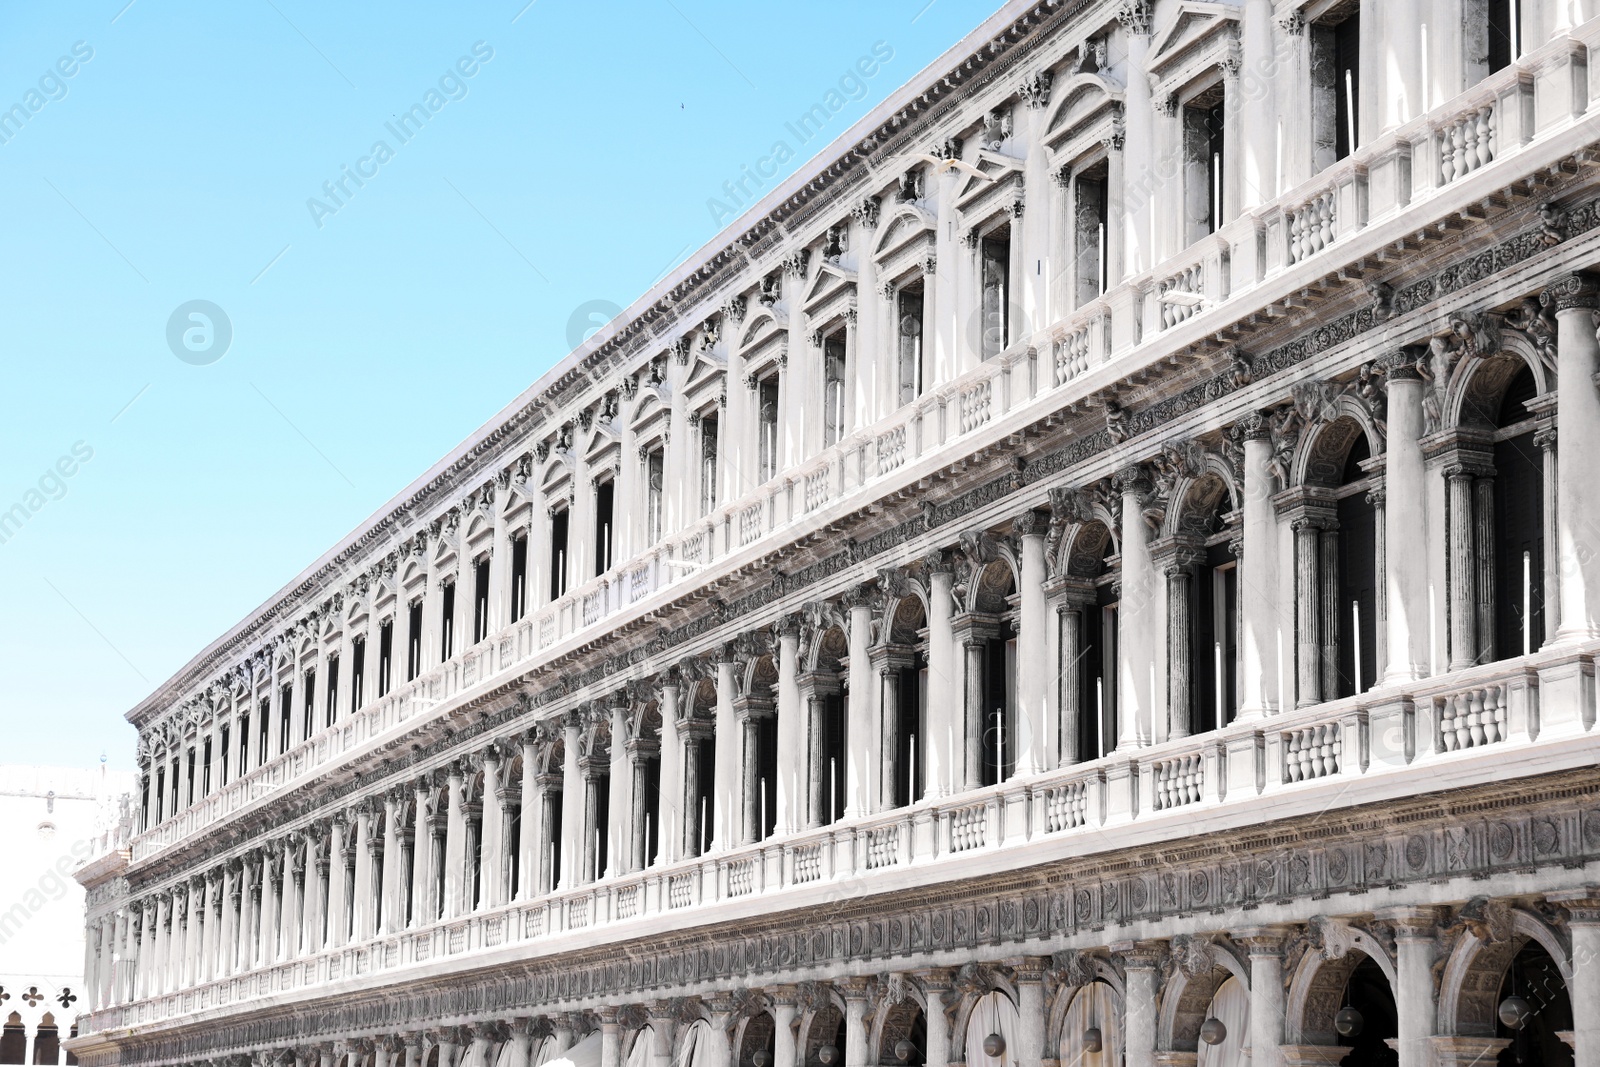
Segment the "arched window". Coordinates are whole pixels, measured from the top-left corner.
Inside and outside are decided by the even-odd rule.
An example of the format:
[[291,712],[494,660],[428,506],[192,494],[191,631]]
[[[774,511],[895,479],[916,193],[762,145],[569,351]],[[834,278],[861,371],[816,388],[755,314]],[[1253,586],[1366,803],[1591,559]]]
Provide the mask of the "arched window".
[[4,1025],[0,1030],[0,1064],[24,1064],[26,1060],[26,1035],[24,1025],[19,1013],[13,1012],[8,1016]]
[[1061,1033],[1060,1054],[1060,1067],[1119,1067],[1122,1062],[1122,1028],[1119,998],[1111,986],[1103,981],[1096,980],[1084,986],[1075,994],[1066,1014]]
[[[965,1048],[965,1062],[968,1067],[1018,1067],[1020,1020],[1016,1005],[1003,993],[995,991],[982,995],[973,1006],[967,1021]],[[985,1046],[991,1035],[1000,1038],[999,1055],[990,1055]]]
[[1398,1017],[1396,1003],[1388,981],[1379,965],[1369,957],[1364,957],[1353,969],[1345,985],[1341,1009],[1350,1008],[1359,1016],[1356,1031],[1348,1036],[1338,1036],[1337,1044],[1351,1049],[1342,1062],[1344,1067],[1398,1067],[1399,1055],[1387,1042],[1398,1037]]
[[1496,1036],[1511,1039],[1510,1045],[1499,1053],[1497,1063],[1502,1067],[1571,1067],[1574,1061],[1573,1052],[1558,1035],[1574,1028],[1573,1009],[1569,993],[1556,963],[1537,941],[1529,940],[1513,959],[1501,982],[1497,1005],[1514,996],[1526,1002],[1531,1012],[1521,1029],[1513,1031],[1502,1022],[1497,1023]]
[[36,1065],[56,1065],[59,1061],[61,1052],[58,1028],[51,1013],[45,1013],[42,1017],[35,1033],[33,1056],[32,1063]]
[[1490,658],[1500,659],[1523,655],[1540,648],[1545,639],[1544,520],[1544,473],[1542,452],[1535,442],[1534,417],[1525,405],[1538,391],[1532,370],[1525,365],[1508,386],[1499,407],[1493,454],[1495,472],[1493,497],[1495,542],[1493,563],[1496,576],[1493,607],[1493,647],[1487,650]]

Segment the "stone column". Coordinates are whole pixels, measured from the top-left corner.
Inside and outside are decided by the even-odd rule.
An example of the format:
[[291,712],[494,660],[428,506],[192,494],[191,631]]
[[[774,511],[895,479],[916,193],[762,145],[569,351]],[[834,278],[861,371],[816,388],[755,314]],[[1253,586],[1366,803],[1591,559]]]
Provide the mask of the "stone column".
[[1556,308],[1558,353],[1556,377],[1560,403],[1555,416],[1561,454],[1556,473],[1556,557],[1560,563],[1559,586],[1560,622],[1553,643],[1563,645],[1600,638],[1600,550],[1600,494],[1595,493],[1589,477],[1600,463],[1600,394],[1592,383],[1600,353],[1595,333],[1594,310],[1600,302],[1600,289],[1589,275],[1571,274],[1557,281],[1543,294],[1544,305]]
[[537,787],[539,809],[538,868],[536,895],[554,892],[558,887],[567,859],[560,856],[561,862],[557,863],[557,848],[564,846],[565,827],[558,838],[556,830],[556,812],[558,803],[562,804],[563,821],[566,816],[562,790],[563,778],[554,774],[539,775]]
[[[1238,600],[1241,628],[1239,677],[1241,681],[1239,720],[1248,721],[1276,712],[1274,701],[1279,690],[1278,671],[1283,627],[1278,594],[1278,526],[1271,498],[1275,487],[1271,470],[1272,447],[1266,419],[1256,414],[1243,419],[1240,432],[1244,440],[1244,475],[1242,512],[1243,558],[1239,561]],[[1248,0],[1247,18],[1261,0]]]
[[1156,941],[1136,942],[1123,942],[1113,946],[1113,950],[1122,954],[1126,965],[1126,989],[1124,1027],[1124,1067],[1155,1067],[1157,1022],[1156,977],[1164,942]]
[[558,874],[560,888],[571,888],[581,881],[583,851],[580,840],[584,832],[584,818],[572,818],[569,801],[585,796],[585,786],[579,763],[579,746],[580,728],[576,715],[569,714],[564,721],[564,758],[562,772],[561,794],[563,799],[562,839],[560,851],[562,869]]
[[609,711],[611,729],[607,842],[607,855],[602,858],[603,869],[611,876],[630,869],[633,839],[642,834],[642,821],[636,824],[631,818],[634,777],[629,762],[629,707],[625,693],[618,693]]
[[924,772],[927,796],[934,797],[947,795],[956,789],[956,733],[958,726],[959,705],[955,697],[956,650],[952,626],[953,576],[949,564],[936,554],[925,561],[929,584],[928,637],[928,703],[924,716],[926,737],[922,748],[928,760]]
[[805,818],[805,827],[814,829],[824,824],[829,808],[829,801],[827,796],[828,772],[823,744],[825,717],[824,696],[818,689],[814,678],[808,678],[808,684],[804,687],[806,710],[807,796]]
[[[659,757],[660,744],[652,739],[636,737],[629,740],[627,748],[632,783],[630,793],[629,824],[632,829],[629,870],[635,872],[642,871],[650,864],[649,839],[652,829],[660,840],[662,829],[659,825],[650,826],[647,800],[650,761]],[[657,820],[660,807],[658,802]]]
[[346,881],[348,874],[345,858],[346,840],[349,833],[348,816],[342,813],[331,821],[329,856],[328,908],[325,943],[329,946],[341,946],[346,942],[349,925],[346,898]]
[[600,1022],[601,1040],[600,1067],[621,1067],[621,1056],[617,1010],[614,1006],[607,1005],[595,1009]]
[[582,819],[581,862],[574,884],[582,884],[597,880],[604,875],[604,857],[600,855],[598,846],[600,781],[602,765],[593,757],[582,760],[584,806]]
[[445,827],[445,854],[444,905],[443,914],[447,917],[456,917],[468,911],[468,887],[465,882],[467,863],[467,827],[464,803],[464,789],[465,769],[457,760],[450,765],[447,781],[447,815]]
[[945,999],[951,988],[951,970],[943,968],[932,968],[913,971],[924,991],[926,1000],[925,1018],[927,1046],[925,1050],[925,1063],[934,1067],[950,1064],[953,1058],[950,1047],[949,1020],[945,1013]]
[[480,899],[484,907],[493,908],[506,903],[507,887],[504,798],[507,791],[502,779],[506,771],[506,755],[496,743],[486,748],[483,755],[484,789],[482,798]]
[[660,689],[661,731],[661,761],[659,777],[659,816],[661,823],[658,837],[662,861],[670,863],[680,858],[685,816],[684,740],[680,735],[680,690],[675,672],[667,672]]
[[738,782],[740,750],[737,716],[733,705],[738,692],[737,663],[725,653],[716,664],[716,688],[715,735],[717,740],[712,793],[710,848],[714,851],[726,850],[737,841],[739,791]]
[[1020,776],[1034,775],[1051,768],[1054,762],[1053,753],[1046,754],[1046,693],[1048,681],[1057,671],[1046,652],[1050,619],[1046,595],[1045,522],[1037,513],[1030,510],[1015,518],[1013,528],[1021,542],[1021,559],[1016,653],[1018,706],[1015,751],[1015,773]]
[[1320,561],[1321,519],[1302,514],[1292,522],[1295,563],[1295,619],[1298,638],[1296,645],[1296,704],[1301,707],[1319,704],[1322,698],[1321,657]]
[[243,862],[235,859],[229,861],[223,870],[221,903],[222,911],[214,974],[224,977],[234,973],[238,932],[239,907],[242,893]]
[[881,650],[874,650],[875,666],[874,674],[879,694],[878,774],[875,795],[872,799],[872,811],[892,810],[896,802],[895,786],[899,771],[899,702],[900,664],[881,655]]
[[1167,561],[1163,568],[1166,581],[1167,609],[1168,709],[1168,739],[1187,737],[1190,733],[1192,665],[1194,650],[1192,646],[1192,583],[1191,564],[1186,555],[1180,553]]
[[411,887],[411,913],[406,919],[411,927],[421,927],[433,921],[435,914],[431,906],[432,894],[431,874],[433,868],[431,855],[433,843],[429,825],[429,804],[434,791],[429,777],[423,776],[413,783],[415,807],[413,837]]
[[1567,984],[1570,1000],[1575,1009],[1572,1042],[1575,1067],[1600,1067],[1600,1011],[1594,1010],[1600,1003],[1600,886],[1590,884],[1581,888],[1546,894],[1548,900],[1565,908],[1568,914],[1571,939],[1572,980]]
[[986,646],[984,638],[979,632],[969,629],[964,636],[962,646],[964,661],[963,769],[962,789],[972,790],[982,787],[983,738],[985,710],[984,703],[984,673]]
[[846,785],[843,815],[848,818],[864,816],[872,811],[870,774],[875,761],[873,750],[880,735],[874,718],[875,688],[870,665],[871,628],[875,605],[882,597],[877,593],[859,587],[848,592],[843,601],[848,611],[848,656],[849,688],[846,715],[846,745],[844,774]]
[[1121,565],[1122,587],[1118,609],[1118,682],[1117,687],[1118,751],[1125,751],[1151,744],[1156,650],[1156,626],[1160,617],[1156,604],[1156,576],[1150,550],[1150,531],[1144,519],[1142,500],[1149,487],[1146,472],[1135,464],[1119,472],[1113,480],[1121,495]]
[[268,844],[262,859],[260,886],[260,931],[256,961],[259,966],[269,966],[278,960],[281,935],[280,918],[283,905],[282,892],[283,850],[281,841]]
[[1080,719],[1083,714],[1083,627],[1086,605],[1081,591],[1069,590],[1057,609],[1057,624],[1059,632],[1060,695],[1059,700],[1060,766],[1068,766],[1078,763],[1083,757],[1078,748]]
[[1249,958],[1250,974],[1249,1047],[1260,1052],[1251,1053],[1251,1067],[1279,1067],[1281,1060],[1279,1048],[1285,1041],[1285,991],[1283,977],[1283,947],[1285,932],[1281,927],[1250,927],[1235,934],[1235,939],[1246,947]]
[[868,1035],[864,1017],[868,1006],[867,985],[869,979],[858,977],[847,977],[837,981],[846,1005],[845,1021],[846,1035],[844,1053],[844,1067],[869,1067],[870,1054],[868,1046]]
[[779,678],[777,688],[777,758],[778,776],[774,824],[778,833],[791,833],[801,828],[805,821],[803,806],[804,798],[802,770],[805,766],[805,729],[808,723],[798,682],[799,666],[799,641],[798,620],[787,616],[777,626],[777,663]]
[[1476,568],[1474,554],[1473,473],[1462,464],[1454,464],[1445,471],[1448,498],[1449,538],[1447,557],[1450,574],[1449,624],[1450,628],[1450,670],[1460,670],[1472,666],[1476,660]]
[[1009,960],[1014,970],[1018,1000],[1019,1028],[1017,1038],[1019,1047],[1012,1053],[1017,1064],[1040,1064],[1046,1059],[1055,1059],[1054,1054],[1047,1054],[1046,1043],[1047,1009],[1044,986],[1045,959],[1030,956]]
[[545,883],[541,878],[542,797],[537,785],[538,765],[537,732],[531,729],[521,735],[522,766],[520,799],[521,809],[519,849],[519,869],[521,873],[517,896],[518,900],[526,901],[545,891]]
[[1436,947],[1436,912],[1428,907],[1400,907],[1377,912],[1377,918],[1394,922],[1396,941],[1396,981],[1394,990],[1399,1023],[1396,1043],[1400,1067],[1427,1067],[1431,1063],[1429,1038],[1436,1033],[1436,1002],[1431,968]]
[[688,719],[681,723],[683,777],[682,784],[682,856],[686,858],[700,856],[705,837],[701,823],[704,812],[700,799],[700,776],[707,771],[701,766],[701,742],[711,737],[714,728],[702,719]]
[[374,915],[373,854],[375,845],[372,830],[373,809],[368,799],[356,811],[355,867],[352,894],[352,912],[348,927],[352,932],[353,940],[360,941],[370,939],[375,931]]
[[746,706],[739,710],[737,718],[741,750],[740,769],[740,844],[750,844],[762,839],[766,828],[760,824],[762,793],[759,771],[759,744],[760,724],[758,708]]
[[[404,912],[405,903],[402,891],[402,858],[400,817],[403,794],[397,789],[390,789],[384,798],[384,829],[381,848],[384,859],[381,882],[381,932],[392,933],[404,927],[406,918]],[[373,923],[375,933],[380,925]]]
[[1387,627],[1385,684],[1401,684],[1423,677],[1429,672],[1428,637],[1428,606],[1425,468],[1420,440],[1423,430],[1422,405],[1423,384],[1413,358],[1404,353],[1385,362],[1388,399],[1384,530]]
[[[1124,183],[1133,188],[1158,182],[1151,166],[1150,152],[1154,139],[1151,88],[1145,74],[1152,27],[1151,4],[1131,4],[1120,7],[1117,12],[1126,35],[1127,70],[1138,73],[1128,79],[1124,109],[1125,119]],[[1126,251],[1125,270],[1132,274],[1149,269],[1153,264],[1154,237],[1151,224],[1156,197],[1135,195],[1125,207],[1127,214],[1123,219],[1113,219],[1113,233],[1120,229]],[[1130,1060],[1127,1067],[1141,1067]]]

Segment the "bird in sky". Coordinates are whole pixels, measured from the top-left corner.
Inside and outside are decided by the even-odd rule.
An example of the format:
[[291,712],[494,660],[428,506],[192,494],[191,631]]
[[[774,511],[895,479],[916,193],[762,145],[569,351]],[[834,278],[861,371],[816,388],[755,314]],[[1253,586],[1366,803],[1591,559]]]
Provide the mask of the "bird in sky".
[[913,158],[926,163],[935,168],[936,173],[946,173],[953,170],[981,179],[993,182],[994,178],[977,167],[958,158],[940,159],[925,153],[914,153]]

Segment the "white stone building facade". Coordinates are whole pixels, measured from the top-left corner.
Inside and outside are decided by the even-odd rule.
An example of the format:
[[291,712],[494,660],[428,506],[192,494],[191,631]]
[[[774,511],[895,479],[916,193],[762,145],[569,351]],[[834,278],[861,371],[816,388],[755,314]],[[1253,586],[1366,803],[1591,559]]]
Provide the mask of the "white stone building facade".
[[90,1011],[72,1048],[85,1064],[532,1067],[560,1056],[615,1067],[917,1064],[1214,1065],[1600,1063],[1600,805],[1594,664],[1600,645],[1600,208],[1600,4],[1593,0],[1033,0],[1008,4],[128,714],[139,731],[140,821],[125,860],[89,866]]
[[6,859],[0,866],[0,1064],[67,1064],[73,1062],[64,1046],[82,1009],[86,966],[83,920],[86,893],[73,876],[92,857],[115,849],[133,830],[131,803],[132,775],[100,768],[88,769],[17,765],[0,765],[0,840]]

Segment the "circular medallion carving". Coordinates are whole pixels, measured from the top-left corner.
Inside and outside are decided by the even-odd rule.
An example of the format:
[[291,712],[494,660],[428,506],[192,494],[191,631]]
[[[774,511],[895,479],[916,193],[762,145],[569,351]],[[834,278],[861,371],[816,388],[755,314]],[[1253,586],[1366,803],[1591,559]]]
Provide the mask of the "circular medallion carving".
[[941,914],[936,914],[931,918],[930,929],[931,940],[936,944],[942,943],[945,938],[945,917]]
[[977,937],[984,937],[990,933],[993,920],[991,910],[987,906],[976,908],[974,916],[974,932]]
[[1262,859],[1257,862],[1256,877],[1256,885],[1257,891],[1262,893],[1271,892],[1274,886],[1276,871],[1275,863],[1270,859]]
[[1205,902],[1209,893],[1209,878],[1205,871],[1193,871],[1189,877],[1189,895],[1192,902],[1196,904],[1201,904]]
[[1030,929],[1038,928],[1040,915],[1039,905],[1036,900],[1030,899],[1025,902],[1023,912],[1025,926]]
[[1532,828],[1532,836],[1535,850],[1542,854],[1548,854],[1556,851],[1559,844],[1559,833],[1555,822],[1548,818],[1542,818],[1534,821]]
[[1089,891],[1085,889],[1078,889],[1074,895],[1074,912],[1077,923],[1086,923],[1090,920],[1092,903]]
[[1327,854],[1327,869],[1330,881],[1335,884],[1343,884],[1348,876],[1348,867],[1349,863],[1347,854],[1342,850],[1336,850]]
[[1489,845],[1492,857],[1501,860],[1508,859],[1512,854],[1514,847],[1514,834],[1510,826],[1504,823],[1495,823],[1489,829]]
[[1428,852],[1426,839],[1421,835],[1413,835],[1407,839],[1405,847],[1405,855],[1408,865],[1414,870],[1423,868],[1427,862]]
[[1305,888],[1310,883],[1310,867],[1309,860],[1303,856],[1295,856],[1290,862],[1290,872],[1291,888],[1297,890]]
[[1135,910],[1142,910],[1146,907],[1147,901],[1147,888],[1143,879],[1133,881],[1131,894],[1132,904]]

